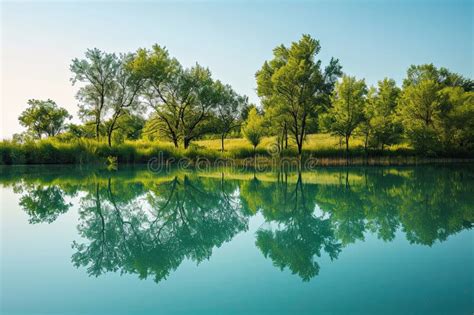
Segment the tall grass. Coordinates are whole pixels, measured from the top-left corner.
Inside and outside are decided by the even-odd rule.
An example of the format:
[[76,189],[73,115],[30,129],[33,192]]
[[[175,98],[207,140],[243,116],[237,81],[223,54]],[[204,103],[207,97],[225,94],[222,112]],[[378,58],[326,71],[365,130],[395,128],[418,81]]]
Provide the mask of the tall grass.
[[[194,142],[187,150],[176,148],[170,143],[164,142],[154,142],[142,140],[129,141],[109,147],[106,142],[99,142],[89,139],[81,139],[66,143],[56,139],[50,138],[22,144],[9,141],[0,141],[0,165],[23,164],[104,164],[108,157],[115,157],[119,163],[146,163],[152,158],[158,157],[167,160],[176,161],[182,158],[186,158],[193,161],[204,158],[212,161],[221,158],[239,160],[254,157],[253,147],[243,138],[228,139],[225,142],[225,151],[221,152],[221,144],[219,139],[211,140],[202,140]],[[345,160],[346,156],[344,147],[340,146],[338,138],[325,134],[308,135],[303,148],[303,159],[311,157],[323,160],[330,165],[332,160],[336,161]],[[350,152],[350,158],[354,160],[365,158],[379,158],[383,159],[412,157],[416,156],[415,151],[403,144],[390,147],[383,151],[371,150],[368,155],[364,150],[361,139],[356,138],[351,141]],[[272,157],[272,146],[275,142],[274,137],[265,137],[257,148],[256,153],[260,158],[265,159]],[[290,142],[289,148],[280,153],[279,157],[297,157],[296,147]],[[469,155],[460,157],[474,157]]]

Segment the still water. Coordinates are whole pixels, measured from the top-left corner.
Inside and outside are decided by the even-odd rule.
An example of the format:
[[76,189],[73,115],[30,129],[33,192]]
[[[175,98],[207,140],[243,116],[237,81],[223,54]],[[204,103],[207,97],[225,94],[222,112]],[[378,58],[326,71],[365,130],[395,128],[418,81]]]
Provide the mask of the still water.
[[250,172],[222,170],[149,172],[145,167],[121,168],[116,171],[70,167],[5,167],[0,169],[1,225],[1,314],[473,314],[474,302],[474,166],[464,165],[447,167],[361,168],[326,168],[300,174],[293,172]]

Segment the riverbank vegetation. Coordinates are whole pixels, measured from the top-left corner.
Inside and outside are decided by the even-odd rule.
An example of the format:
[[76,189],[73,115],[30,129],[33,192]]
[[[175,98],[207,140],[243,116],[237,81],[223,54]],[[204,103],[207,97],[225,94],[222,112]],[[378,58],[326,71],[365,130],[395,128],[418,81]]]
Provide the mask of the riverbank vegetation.
[[400,88],[391,78],[383,78],[374,86],[368,87],[364,79],[345,74],[338,59],[332,57],[325,66],[318,58],[321,47],[320,42],[304,34],[301,39],[288,46],[280,45],[273,50],[273,57],[265,62],[255,75],[257,92],[261,105],[250,104],[246,96],[238,94],[231,86],[213,78],[210,70],[198,64],[185,69],[163,46],[155,45],[150,49],[139,49],[135,52],[117,55],[94,49],[87,50],[84,59],[75,58],[70,65],[72,85],[77,86],[78,114],[82,124],[68,123],[72,116],[52,100],[29,100],[27,109],[19,116],[19,121],[26,131],[0,143],[0,164],[85,163],[102,162],[111,156],[124,163],[144,163],[161,153],[166,158],[178,159],[184,157],[194,160],[199,157],[215,160],[219,158],[240,159],[257,156],[266,157],[291,157],[302,159],[309,157],[329,157],[350,159],[357,157],[397,156],[474,158],[474,81],[446,69],[427,64],[410,66]]

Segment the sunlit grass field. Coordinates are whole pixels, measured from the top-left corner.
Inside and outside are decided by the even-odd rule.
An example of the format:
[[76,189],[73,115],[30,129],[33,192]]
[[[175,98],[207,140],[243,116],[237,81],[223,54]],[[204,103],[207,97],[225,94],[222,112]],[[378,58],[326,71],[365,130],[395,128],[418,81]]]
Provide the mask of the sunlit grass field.
[[[0,141],[0,164],[75,164],[104,163],[112,157],[120,163],[147,163],[154,157],[161,157],[166,160],[176,161],[182,158],[186,158],[195,161],[199,158],[214,160],[221,158],[240,160],[254,157],[254,149],[247,140],[243,138],[225,139],[225,151],[221,152],[221,139],[200,140],[194,141],[188,149],[176,148],[170,142],[142,140],[128,141],[108,146],[105,140],[98,142],[93,139],[79,139],[66,142],[53,138],[49,138],[21,144],[10,141]],[[326,164],[332,164],[331,160],[346,158],[345,147],[338,137],[327,134],[312,134],[307,136],[303,146],[303,158],[313,157],[326,159]],[[370,150],[369,155],[373,157],[401,157],[414,156],[415,152],[405,144],[388,147],[383,151]],[[258,158],[265,159],[275,156],[275,137],[265,137],[257,147],[256,152]],[[350,158],[362,158],[366,157],[362,139],[355,137],[350,140]],[[279,157],[297,157],[296,145],[289,139],[289,148],[280,153]]]
[[[302,150],[317,153],[317,151],[334,151],[343,152],[345,148],[344,142],[340,142],[338,137],[328,134],[311,134],[306,137]],[[225,151],[233,151],[245,149],[251,151],[252,147],[246,139],[242,138],[234,138],[232,139],[226,139],[224,142]],[[200,147],[212,150],[221,151],[221,139],[213,139],[211,140],[203,140],[197,141],[194,143]],[[349,142],[351,150],[363,149],[364,145],[363,139],[356,137],[352,137]],[[261,142],[257,147],[260,151],[269,147],[274,144],[276,140],[275,137],[264,137]],[[387,148],[388,151],[400,149],[409,149],[409,146],[405,143],[395,145]],[[289,147],[296,150],[296,146],[293,141],[289,138]]]

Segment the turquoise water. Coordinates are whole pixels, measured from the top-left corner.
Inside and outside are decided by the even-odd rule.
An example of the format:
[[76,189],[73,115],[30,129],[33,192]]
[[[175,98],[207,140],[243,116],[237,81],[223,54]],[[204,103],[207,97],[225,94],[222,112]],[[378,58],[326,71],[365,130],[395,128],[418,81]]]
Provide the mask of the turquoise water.
[[117,171],[68,167],[5,167],[0,169],[1,213],[1,314],[471,314],[474,310],[474,234],[472,229],[474,218],[474,169],[472,165],[446,167],[362,168],[328,168],[304,173],[250,172],[224,170],[151,172],[143,167],[121,168]]

